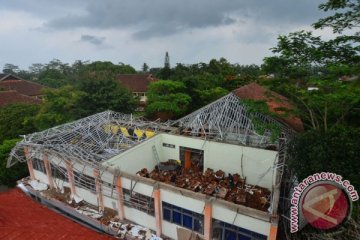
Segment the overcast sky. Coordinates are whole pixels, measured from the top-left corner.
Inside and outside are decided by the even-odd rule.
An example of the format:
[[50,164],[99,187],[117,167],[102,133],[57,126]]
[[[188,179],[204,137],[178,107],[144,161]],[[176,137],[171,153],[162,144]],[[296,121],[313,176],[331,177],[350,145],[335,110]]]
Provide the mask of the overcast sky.
[[55,58],[68,63],[72,63],[76,60],[107,60],[117,63],[122,62],[131,65],[139,70],[145,61],[150,67],[163,66],[165,51],[169,52],[171,65],[178,63],[189,63],[208,62],[210,59],[224,57],[232,63],[249,64],[260,64],[265,56],[271,55],[269,48],[275,46],[277,36],[301,29],[310,29],[310,24],[316,21],[322,14],[317,7],[322,1],[316,0],[164,0],[12,0],[0,0],[0,71],[6,62],[18,65],[21,69],[26,69],[33,63],[46,63]]

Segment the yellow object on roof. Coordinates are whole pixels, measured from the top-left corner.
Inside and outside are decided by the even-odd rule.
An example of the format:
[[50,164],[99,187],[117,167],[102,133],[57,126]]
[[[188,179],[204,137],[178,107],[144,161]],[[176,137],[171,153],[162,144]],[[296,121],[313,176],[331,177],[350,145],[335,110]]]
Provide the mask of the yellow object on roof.
[[130,136],[127,129],[124,127],[120,127],[120,129],[123,135],[127,137],[131,137]]
[[146,131],[145,134],[147,138],[150,138],[154,136],[156,134],[152,131]]
[[114,135],[118,133],[117,132],[119,131],[119,126],[113,125],[111,127],[111,131]]
[[107,125],[109,124],[103,126],[105,133],[109,134],[111,131],[111,125]]
[[140,139],[141,139],[144,133],[142,133],[144,132],[139,129],[137,127],[134,131],[134,132],[139,140]]

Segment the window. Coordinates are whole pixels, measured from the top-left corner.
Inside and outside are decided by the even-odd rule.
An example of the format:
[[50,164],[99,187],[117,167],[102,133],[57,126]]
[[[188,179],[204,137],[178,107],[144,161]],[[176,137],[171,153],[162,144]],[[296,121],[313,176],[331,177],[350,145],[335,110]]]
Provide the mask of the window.
[[116,189],[116,185],[103,181],[102,182],[102,193],[103,195],[114,199],[118,199]]
[[124,205],[137,209],[146,213],[150,215],[154,216],[154,199],[151,197],[132,191],[123,188],[123,199]]
[[74,172],[74,176],[75,184],[79,187],[81,187],[93,192],[96,192],[95,180],[96,179],[92,177],[78,172]]
[[184,209],[168,203],[162,201],[163,219],[165,220],[176,224],[197,232],[202,234],[203,232],[203,215]]
[[65,181],[68,181],[67,172],[65,168],[58,166],[52,163],[50,163],[51,173],[52,173],[52,177],[55,178]]
[[162,145],[165,147],[171,148],[175,148],[175,145],[173,144],[163,143]]
[[216,219],[213,219],[213,237],[217,239],[224,240],[265,240],[268,238],[267,237],[263,235],[243,228],[230,224],[221,221]]
[[45,173],[46,173],[46,171],[45,166],[43,161],[37,158],[33,158],[32,160],[33,168],[38,171]]

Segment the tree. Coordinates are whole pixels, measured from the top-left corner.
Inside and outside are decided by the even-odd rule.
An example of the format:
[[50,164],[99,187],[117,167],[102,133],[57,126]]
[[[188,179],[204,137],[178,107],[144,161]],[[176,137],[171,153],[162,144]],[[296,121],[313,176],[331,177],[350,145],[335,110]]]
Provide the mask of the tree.
[[73,86],[67,85],[57,89],[46,89],[44,92],[44,102],[41,107],[39,113],[35,117],[35,124],[38,129],[41,130],[47,129],[54,126],[75,120],[80,118],[79,107],[80,101],[85,95],[85,93],[76,89]]
[[[332,28],[334,33],[343,33],[346,29],[358,28],[360,25],[360,2],[357,0],[329,0],[324,3],[319,5],[319,9],[320,9],[326,12],[331,11],[337,11],[333,15],[320,19],[315,23],[313,25],[316,29],[328,27]],[[357,35],[358,31],[355,35]]]
[[322,131],[312,130],[297,136],[289,145],[288,150],[289,157],[288,163],[295,172],[299,180],[303,179],[308,176],[317,172],[334,172],[342,176],[350,181],[354,185],[356,189],[360,189],[360,181],[358,169],[360,169],[360,128],[338,126],[326,132]]
[[135,69],[129,65],[128,65],[121,63],[117,65],[109,61],[96,61],[88,64],[84,64],[81,69],[80,67],[80,72],[86,76],[90,73],[92,73],[96,72],[97,73],[108,74],[111,76],[109,77],[114,76],[118,74],[131,74],[136,73]]
[[181,116],[187,112],[189,104],[191,100],[190,96],[185,93],[185,87],[183,83],[169,80],[159,80],[161,81],[154,82],[150,84],[148,92],[148,104],[146,107],[146,114],[150,117],[154,117],[158,113],[165,113],[171,118],[175,118]]
[[120,112],[125,113],[130,113],[135,110],[136,105],[136,101],[128,90],[122,87],[119,83],[115,81],[114,77],[109,76],[105,73],[98,73],[94,74],[89,74],[81,79],[76,89],[84,93],[81,97],[78,103],[77,110],[80,114],[83,117],[100,112],[107,110],[111,110]]
[[17,138],[21,135],[29,134],[37,130],[34,121],[33,117],[38,113],[40,106],[36,105],[28,104],[13,104],[0,108],[0,140],[1,142],[6,139],[10,139]]
[[201,105],[206,105],[212,102],[217,100],[222,97],[228,94],[228,91],[225,89],[220,87],[216,87],[214,88],[203,90],[199,90],[199,96],[202,102],[201,101]]
[[1,144],[0,145],[0,185],[4,185],[9,186],[11,187],[16,185],[16,181],[27,176],[28,176],[28,172],[27,167],[25,163],[18,163],[10,168],[6,168],[7,162],[8,157],[11,150],[16,144],[19,140],[20,139],[14,139],[10,140],[6,140]]
[[6,63],[3,68],[3,73],[8,74],[17,74],[19,71],[20,70],[18,66],[8,63]]
[[149,67],[145,62],[142,67],[142,71],[145,73],[147,73],[149,69]]

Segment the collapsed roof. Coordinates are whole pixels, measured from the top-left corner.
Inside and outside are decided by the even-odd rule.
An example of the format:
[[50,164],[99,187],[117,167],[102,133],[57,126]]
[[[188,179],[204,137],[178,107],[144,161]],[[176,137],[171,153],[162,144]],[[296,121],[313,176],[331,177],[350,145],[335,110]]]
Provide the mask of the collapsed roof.
[[166,131],[168,125],[155,122],[148,122],[138,118],[134,118],[130,115],[110,111],[106,111],[73,122],[54,127],[44,131],[35,133],[28,135],[12,149],[8,162],[8,167],[14,165],[18,161],[25,162],[23,151],[24,147],[30,147],[32,155],[45,153],[49,153],[58,156],[62,159],[66,159],[88,165],[96,168],[104,161],[116,155],[156,134],[157,131]]
[[182,133],[186,135],[198,136],[202,136],[208,139],[246,145],[256,147],[266,147],[269,145],[277,145],[277,141],[281,134],[286,138],[290,138],[294,135],[295,131],[277,119],[260,113],[250,111],[244,102],[232,92],[229,94],[206,106],[176,121],[175,124],[180,128]]
[[26,146],[31,148],[31,154],[38,154],[47,153],[59,156],[60,158],[81,163],[96,168],[100,166],[102,162],[124,151],[130,147],[144,141],[159,132],[168,132],[202,138],[210,140],[263,148],[272,147],[278,148],[280,137],[290,139],[296,132],[280,120],[257,112],[249,111],[245,103],[233,92],[206,106],[174,122],[161,123],[156,121],[151,122],[125,114],[106,111],[69,123],[65,124],[40,132],[28,135],[12,149],[7,164],[8,168],[18,161],[26,161],[23,151]]

